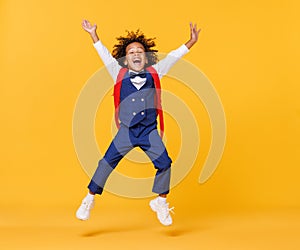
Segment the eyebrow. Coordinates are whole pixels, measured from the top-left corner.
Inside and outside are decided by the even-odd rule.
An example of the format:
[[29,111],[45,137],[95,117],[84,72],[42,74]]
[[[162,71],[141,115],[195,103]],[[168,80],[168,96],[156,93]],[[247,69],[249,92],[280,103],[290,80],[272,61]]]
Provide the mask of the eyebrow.
[[144,47],[140,46],[138,47],[133,47],[128,49],[128,51],[136,48],[138,49],[142,49],[145,50]]

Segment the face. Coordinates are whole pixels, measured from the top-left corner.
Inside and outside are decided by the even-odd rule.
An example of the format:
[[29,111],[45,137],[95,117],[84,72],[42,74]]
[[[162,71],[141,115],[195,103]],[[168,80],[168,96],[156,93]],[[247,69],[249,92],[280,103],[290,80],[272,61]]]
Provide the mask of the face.
[[148,61],[146,55],[145,50],[142,44],[138,42],[133,42],[126,47],[126,57],[124,63],[128,68],[129,69],[138,72],[144,69],[145,65]]

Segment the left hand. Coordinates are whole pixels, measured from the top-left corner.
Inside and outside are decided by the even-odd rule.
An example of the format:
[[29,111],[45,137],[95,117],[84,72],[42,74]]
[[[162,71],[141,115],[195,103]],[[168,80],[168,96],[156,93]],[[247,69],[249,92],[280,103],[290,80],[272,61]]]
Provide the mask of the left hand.
[[185,44],[189,50],[198,40],[199,34],[201,30],[202,29],[197,29],[197,24],[192,25],[194,24],[191,21],[190,26],[190,40]]
[[192,25],[194,24],[191,21],[190,26],[190,40],[194,42],[195,44],[198,40],[199,34],[201,30],[202,29],[197,30],[197,24]]

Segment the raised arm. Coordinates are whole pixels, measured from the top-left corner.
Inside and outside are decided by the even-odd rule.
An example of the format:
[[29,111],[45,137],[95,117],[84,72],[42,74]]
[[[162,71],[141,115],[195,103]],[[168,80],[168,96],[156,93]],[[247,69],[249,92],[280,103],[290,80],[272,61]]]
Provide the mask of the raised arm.
[[92,25],[91,24],[88,20],[83,20],[82,25],[83,29],[91,35],[89,36],[93,39],[93,44],[99,55],[105,65],[107,69],[114,81],[115,83],[118,74],[121,67],[118,63],[116,59],[112,56],[108,49],[103,45],[99,38],[97,34],[97,26],[96,24]]
[[198,31],[197,26],[197,24],[193,25],[194,24],[190,23],[190,39],[189,41],[185,43],[186,46],[189,50],[198,40],[199,34],[201,30],[200,28]]
[[83,29],[90,34],[91,37],[93,41],[93,43],[97,43],[95,42],[99,41],[99,38],[97,34],[97,26],[96,24],[92,25],[91,24],[88,20],[83,20],[82,25]]
[[192,25],[194,24],[190,23],[190,39],[184,44],[175,50],[171,51],[166,57],[153,66],[157,71],[159,75],[160,78],[164,76],[177,61],[187,53],[188,53],[190,48],[198,41],[200,30],[201,29],[197,30],[197,25]]

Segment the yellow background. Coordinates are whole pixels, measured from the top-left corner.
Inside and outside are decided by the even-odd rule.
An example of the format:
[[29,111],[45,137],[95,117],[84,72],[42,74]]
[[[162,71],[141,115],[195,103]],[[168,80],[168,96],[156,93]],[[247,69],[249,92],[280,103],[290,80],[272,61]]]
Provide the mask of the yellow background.
[[[299,249],[300,213],[299,127],[300,123],[299,90],[299,4],[297,0],[276,1],[240,1],[236,0],[218,1],[145,1],[27,1],[1,0],[0,5],[0,78],[1,82],[0,101],[1,118],[0,211],[0,249],[92,249],[96,248],[121,249],[191,249]],[[83,17],[97,23],[99,36],[111,51],[115,38],[128,30],[140,28],[150,37],[157,37],[157,48],[162,52],[168,52],[189,39],[189,21],[197,22],[202,29],[199,41],[185,57],[205,73],[214,85],[223,103],[227,121],[227,140],[223,158],[212,178],[202,186],[197,181],[209,142],[208,118],[200,114],[197,119],[203,118],[202,126],[203,148],[192,171],[172,192],[169,198],[170,203],[176,207],[175,223],[173,227],[166,229],[158,225],[148,207],[148,199],[133,200],[105,193],[98,201],[91,220],[85,223],[75,220],[74,214],[86,190],[89,179],[78,162],[72,139],[72,115],[79,92],[89,77],[103,65],[93,48],[91,40],[81,27]],[[105,147],[110,138],[101,139],[101,134],[96,132],[100,147]],[[97,118],[96,124],[100,129],[101,121]],[[175,129],[170,121],[170,130]]]

